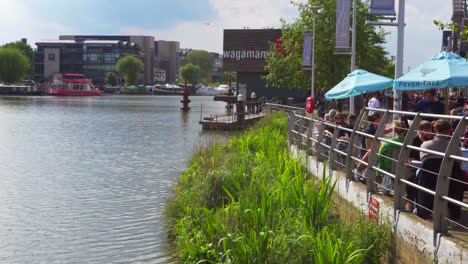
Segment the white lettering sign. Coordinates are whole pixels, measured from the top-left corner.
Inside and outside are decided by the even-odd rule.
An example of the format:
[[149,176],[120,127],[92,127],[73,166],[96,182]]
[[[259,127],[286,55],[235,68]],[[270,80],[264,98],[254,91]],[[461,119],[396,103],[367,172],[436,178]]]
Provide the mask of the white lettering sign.
[[234,59],[238,61],[242,59],[264,59],[269,56],[274,56],[272,55],[274,54],[269,51],[258,51],[251,50],[245,51],[241,51],[237,50],[239,51],[224,51],[223,53],[223,57],[227,59]]

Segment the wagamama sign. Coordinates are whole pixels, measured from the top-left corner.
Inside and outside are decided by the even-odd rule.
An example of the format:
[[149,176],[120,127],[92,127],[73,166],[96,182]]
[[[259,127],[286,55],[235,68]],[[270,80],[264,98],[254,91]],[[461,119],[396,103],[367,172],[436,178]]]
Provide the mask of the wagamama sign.
[[266,58],[274,54],[270,51],[270,44],[273,43],[282,36],[281,29],[226,29],[224,32],[223,59],[223,71],[242,72],[252,72],[265,73]]
[[246,50],[241,51],[237,50],[239,51],[224,51],[223,54],[223,58],[232,59],[234,59],[238,61],[242,59],[264,59],[267,57],[272,55],[273,54],[269,51],[256,51],[252,50],[244,51]]

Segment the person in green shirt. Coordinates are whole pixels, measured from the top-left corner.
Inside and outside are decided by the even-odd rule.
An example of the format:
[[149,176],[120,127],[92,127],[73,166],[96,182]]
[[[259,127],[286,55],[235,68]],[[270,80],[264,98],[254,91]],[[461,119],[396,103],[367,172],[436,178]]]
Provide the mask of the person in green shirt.
[[[392,173],[392,167],[394,161],[396,165],[396,161],[391,160],[395,150],[399,153],[400,149],[400,146],[387,142],[383,142],[380,148],[378,155],[378,168],[386,171]],[[393,123],[393,130],[396,135],[396,137],[389,139],[392,141],[403,143],[407,131],[406,126],[404,122],[400,120],[395,120]],[[377,176],[383,177],[382,180],[382,186],[385,187],[383,191],[384,194],[389,194],[387,189],[391,190],[393,187],[393,179],[387,175],[384,174],[377,171]]]

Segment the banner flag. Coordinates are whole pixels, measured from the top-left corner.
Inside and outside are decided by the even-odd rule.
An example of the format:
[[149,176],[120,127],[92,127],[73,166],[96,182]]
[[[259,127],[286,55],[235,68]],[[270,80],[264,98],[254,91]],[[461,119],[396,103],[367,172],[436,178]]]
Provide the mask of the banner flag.
[[396,15],[395,10],[395,1],[393,0],[371,0],[370,5],[370,9],[369,14],[372,15],[390,15],[394,16]]
[[305,67],[311,67],[311,60],[312,38],[312,34],[310,33],[304,33],[303,46],[303,61],[302,66]]
[[336,42],[335,49],[349,49],[349,42],[350,20],[350,16],[351,0],[337,0],[336,5]]

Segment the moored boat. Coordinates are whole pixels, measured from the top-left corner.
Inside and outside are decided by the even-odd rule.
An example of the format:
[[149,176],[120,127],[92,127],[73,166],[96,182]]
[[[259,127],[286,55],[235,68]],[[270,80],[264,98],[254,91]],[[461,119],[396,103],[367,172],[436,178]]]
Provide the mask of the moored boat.
[[100,89],[95,88],[90,79],[85,79],[85,76],[82,74],[55,74],[53,77],[53,82],[43,87],[43,94],[54,95],[60,95],[81,96],[100,95],[101,93]]
[[184,89],[176,85],[167,84],[165,85],[154,85],[152,90],[152,94],[157,95],[182,95]]

